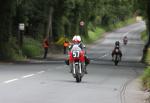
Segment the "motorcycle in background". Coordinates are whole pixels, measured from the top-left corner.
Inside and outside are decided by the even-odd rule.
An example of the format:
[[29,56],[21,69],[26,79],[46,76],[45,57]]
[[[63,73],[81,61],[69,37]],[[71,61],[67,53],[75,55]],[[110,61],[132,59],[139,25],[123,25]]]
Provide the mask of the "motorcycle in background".
[[119,49],[115,49],[114,60],[115,65],[117,66],[120,60],[120,58]]
[[112,60],[113,60],[115,65],[117,66],[118,64],[121,60],[122,53],[118,47],[116,47],[112,52]]
[[124,36],[123,40],[123,44],[126,45],[127,45],[128,41],[128,40],[127,36]]

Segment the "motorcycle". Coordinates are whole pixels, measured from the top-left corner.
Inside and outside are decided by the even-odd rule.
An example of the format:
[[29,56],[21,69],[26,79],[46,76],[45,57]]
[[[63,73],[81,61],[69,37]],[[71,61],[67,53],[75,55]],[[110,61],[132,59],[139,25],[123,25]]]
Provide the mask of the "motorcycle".
[[128,38],[125,36],[123,39],[124,46],[125,44],[126,46],[128,42]]
[[114,62],[116,66],[117,66],[120,60],[121,60],[120,56],[119,49],[115,49],[115,53],[113,59]]
[[82,50],[78,47],[76,47],[76,48],[70,51],[69,52],[69,64],[71,71],[72,74],[75,79],[76,77],[76,82],[81,82],[82,80],[83,75],[84,77],[86,67],[85,64],[85,59],[84,54],[85,54],[83,50]]

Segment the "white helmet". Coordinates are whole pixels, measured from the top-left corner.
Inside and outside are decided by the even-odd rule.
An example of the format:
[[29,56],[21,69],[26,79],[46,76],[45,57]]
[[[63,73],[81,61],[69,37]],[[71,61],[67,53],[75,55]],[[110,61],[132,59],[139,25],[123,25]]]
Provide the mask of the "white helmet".
[[75,35],[72,40],[72,41],[77,43],[81,42],[81,37],[79,35]]
[[77,39],[80,43],[81,42],[81,38],[78,34]]

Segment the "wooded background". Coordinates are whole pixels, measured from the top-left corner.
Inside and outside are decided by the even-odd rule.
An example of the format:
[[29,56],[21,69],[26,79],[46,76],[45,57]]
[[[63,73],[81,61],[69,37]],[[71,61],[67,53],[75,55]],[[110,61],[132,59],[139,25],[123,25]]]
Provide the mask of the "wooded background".
[[[134,16],[138,15],[142,15],[145,19],[147,23],[147,34],[150,35],[150,4],[150,0],[0,0],[0,59],[6,59],[11,58],[15,55],[22,55],[23,45],[25,36],[31,38],[40,42],[44,37],[49,37],[50,41],[54,42],[65,36],[65,37],[70,38],[75,34],[79,34],[84,37],[88,38],[88,32],[89,28],[89,24],[93,26],[93,27],[100,26],[106,27],[110,25],[110,24],[114,24],[120,21],[123,21]],[[20,32],[18,28],[20,22],[25,24],[25,30]],[[149,35],[149,40],[146,45],[145,48],[149,47],[150,41],[150,37]],[[80,26],[80,21],[84,21],[84,26]]]

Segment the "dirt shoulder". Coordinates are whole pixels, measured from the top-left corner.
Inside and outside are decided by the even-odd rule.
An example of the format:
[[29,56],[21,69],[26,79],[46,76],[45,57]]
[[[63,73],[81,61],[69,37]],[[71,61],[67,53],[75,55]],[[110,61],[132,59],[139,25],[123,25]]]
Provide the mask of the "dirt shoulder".
[[142,87],[140,79],[134,79],[133,81],[128,84],[126,88],[125,94],[124,98],[125,96],[125,103],[150,103],[150,92],[149,92],[142,90]]

